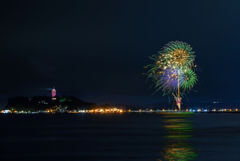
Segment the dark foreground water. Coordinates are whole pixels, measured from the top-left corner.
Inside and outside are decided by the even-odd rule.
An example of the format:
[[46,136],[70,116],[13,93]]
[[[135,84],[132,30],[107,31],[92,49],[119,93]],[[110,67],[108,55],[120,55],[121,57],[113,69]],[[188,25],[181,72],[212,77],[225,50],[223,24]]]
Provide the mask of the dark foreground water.
[[192,161],[240,161],[240,114],[139,114],[104,115],[62,114],[64,115],[0,115],[0,161],[16,160],[21,161],[27,160],[32,161]]

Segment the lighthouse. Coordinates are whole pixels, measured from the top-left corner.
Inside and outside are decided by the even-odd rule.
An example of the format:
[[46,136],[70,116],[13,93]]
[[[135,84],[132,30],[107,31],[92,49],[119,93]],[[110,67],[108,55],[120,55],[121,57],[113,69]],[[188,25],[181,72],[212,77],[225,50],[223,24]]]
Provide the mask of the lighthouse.
[[52,90],[51,89],[52,100],[56,100],[56,90],[54,86]]

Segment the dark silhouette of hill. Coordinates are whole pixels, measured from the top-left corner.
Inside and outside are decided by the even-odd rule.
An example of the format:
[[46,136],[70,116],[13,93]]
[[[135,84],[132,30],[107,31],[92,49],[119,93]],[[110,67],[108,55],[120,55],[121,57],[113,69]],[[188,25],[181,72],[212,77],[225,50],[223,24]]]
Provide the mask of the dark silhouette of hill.
[[21,96],[17,96],[19,97],[13,97],[8,99],[8,103],[6,107],[6,109],[15,110],[24,110],[37,111],[41,110],[52,109],[58,107],[63,107],[72,110],[81,108],[85,108],[87,109],[92,107],[96,105],[95,103],[91,103],[83,101],[75,97],[71,96],[56,97],[56,100],[52,100],[52,98],[48,96],[35,96],[30,98]]

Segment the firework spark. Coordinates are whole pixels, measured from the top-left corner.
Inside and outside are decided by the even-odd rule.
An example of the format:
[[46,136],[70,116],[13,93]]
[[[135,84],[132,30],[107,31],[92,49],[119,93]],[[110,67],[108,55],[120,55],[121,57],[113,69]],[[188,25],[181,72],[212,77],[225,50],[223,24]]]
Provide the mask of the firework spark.
[[170,94],[175,92],[179,88],[183,89],[184,92],[188,91],[193,88],[197,81],[197,76],[194,70],[193,71],[195,57],[191,47],[190,45],[184,42],[178,41],[174,41],[167,44],[163,47],[163,48],[157,55],[153,55],[151,58],[153,61],[153,63],[147,66],[146,66],[148,70],[147,72],[148,78],[152,79],[155,84],[154,88],[155,86],[156,91],[158,91],[162,90],[163,94]]

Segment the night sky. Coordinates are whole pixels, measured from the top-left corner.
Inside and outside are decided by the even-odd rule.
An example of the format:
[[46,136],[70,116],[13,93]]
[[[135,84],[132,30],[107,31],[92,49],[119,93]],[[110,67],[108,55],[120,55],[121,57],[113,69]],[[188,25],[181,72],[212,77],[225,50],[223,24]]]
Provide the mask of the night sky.
[[215,99],[224,100],[238,100],[240,88],[239,83],[240,54],[239,50],[240,34],[240,18],[239,2],[235,0],[201,0],[197,1],[169,0],[162,1],[158,0],[109,0],[43,1],[14,1],[8,0],[1,4],[0,67],[0,95],[4,97],[16,95],[35,95],[48,94],[48,88],[55,86],[59,94],[71,94],[90,101],[100,102],[131,103],[150,103],[168,99],[160,94],[152,95],[151,82],[147,82],[143,74],[145,65],[151,63],[148,57],[160,50],[163,45],[170,41],[175,40],[185,41],[191,45],[196,53],[196,62],[199,67],[198,71],[199,79],[198,85],[188,95],[186,100],[204,100],[211,101]]

